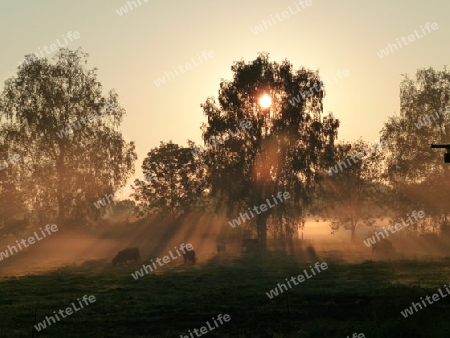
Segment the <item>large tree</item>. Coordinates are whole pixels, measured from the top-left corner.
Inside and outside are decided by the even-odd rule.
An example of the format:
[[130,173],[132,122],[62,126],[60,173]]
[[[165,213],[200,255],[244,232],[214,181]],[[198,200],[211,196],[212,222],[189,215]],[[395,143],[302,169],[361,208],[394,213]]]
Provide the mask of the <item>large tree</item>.
[[118,129],[126,112],[118,103],[118,96],[112,90],[104,97],[101,84],[97,80],[96,69],[86,69],[87,55],[79,50],[60,49],[51,60],[30,55],[26,57],[28,61],[19,66],[17,75],[7,80],[0,98],[0,116],[2,141],[8,152],[20,155],[21,160],[17,165],[17,173],[15,181],[28,207],[44,221],[56,220],[60,223],[66,223],[70,221],[96,220],[104,210],[93,208],[93,202],[98,199],[98,195],[107,192],[111,192],[122,186],[133,171],[136,156],[133,142],[127,143]]
[[420,208],[424,210],[426,214],[434,219],[434,224],[447,225],[449,212],[448,203],[450,196],[450,166],[443,162],[442,154],[436,150],[430,149],[430,143],[450,143],[450,74],[447,69],[440,71],[429,68],[418,71],[414,80],[405,75],[400,87],[400,114],[389,118],[382,130],[382,139],[387,142],[387,146],[389,150],[387,158],[387,176],[396,194],[397,205],[402,214]]
[[4,236],[13,233],[17,235],[19,233],[28,225],[27,218],[27,210],[24,202],[21,198],[19,188],[16,184],[15,179],[17,177],[18,165],[20,162],[20,156],[16,154],[7,153],[7,148],[4,143],[0,142],[0,234]]
[[[323,118],[322,102],[324,91],[318,73],[302,68],[295,71],[290,63],[286,60],[281,63],[269,62],[268,54],[262,53],[254,61],[247,63],[243,61],[236,62],[231,68],[234,73],[233,81],[221,81],[217,105],[215,98],[208,98],[202,107],[208,121],[202,127],[205,144],[211,144],[218,138],[224,140],[219,144],[208,149],[204,156],[211,175],[212,192],[227,208],[229,217],[237,216],[240,212],[265,203],[266,199],[279,192],[289,192],[292,198],[277,208],[272,208],[255,216],[257,234],[264,249],[266,245],[267,233],[267,221],[272,213],[282,213],[278,217],[280,227],[282,217],[291,227],[295,226],[295,217],[292,217],[292,206],[296,207],[297,215],[301,215],[302,209],[310,202],[311,194],[317,180],[319,170],[328,165],[333,153],[334,142],[339,123],[331,114]],[[298,97],[298,105],[291,105],[292,97]],[[294,233],[288,229],[287,234]]]
[[335,164],[327,172],[326,178],[322,182],[319,197],[314,203],[317,214],[331,221],[332,231],[342,228],[350,231],[352,241],[355,240],[356,229],[362,225],[372,226],[376,219],[386,214],[382,207],[384,203],[383,196],[386,196],[386,187],[380,182],[381,170],[383,159],[383,148],[379,143],[370,144],[361,140],[350,143],[342,143],[336,146],[335,153]]
[[206,169],[201,160],[194,157],[193,152],[194,148],[192,142],[189,147],[182,147],[169,141],[168,143],[161,142],[160,146],[153,149],[149,152],[143,162],[142,169],[146,180],[136,180],[134,198],[140,203],[139,208],[144,215],[148,213],[159,213],[168,212],[172,217],[179,216],[186,213],[191,210],[202,197],[207,186],[207,180]]

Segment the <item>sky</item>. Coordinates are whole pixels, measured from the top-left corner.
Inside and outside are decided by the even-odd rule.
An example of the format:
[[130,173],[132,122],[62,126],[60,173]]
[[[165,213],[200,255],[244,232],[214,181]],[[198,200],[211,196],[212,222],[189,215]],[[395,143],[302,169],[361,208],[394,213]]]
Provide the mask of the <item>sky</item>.
[[[232,80],[232,63],[243,59],[248,62],[254,60],[260,52],[269,52],[271,61],[289,60],[296,69],[303,67],[319,71],[320,77],[338,80],[325,86],[324,113],[332,112],[340,120],[339,139],[349,141],[362,138],[370,143],[378,140],[380,131],[389,116],[399,112],[399,86],[404,73],[413,77],[418,69],[432,67],[441,71],[448,62],[450,54],[450,24],[448,20],[450,0],[417,1],[305,0],[280,0],[275,2],[266,0],[191,1],[123,0],[70,1],[66,0],[0,0],[0,11],[2,54],[0,66],[0,90],[4,89],[4,81],[16,74],[18,64],[26,54],[42,51],[47,58],[52,56],[49,46],[57,41],[74,49],[80,47],[89,54],[89,66],[98,68],[98,80],[102,83],[105,95],[112,88],[119,94],[119,101],[128,113],[121,126],[126,141],[135,141],[138,158],[135,177],[140,175],[142,162],[148,152],[162,141],[187,145],[187,139],[201,143],[200,125],[206,121],[200,106],[210,96],[217,97],[221,80]],[[157,81],[176,66],[192,64],[162,84]],[[398,50],[391,46],[389,54],[381,57],[377,54],[389,44],[397,44]],[[71,41],[67,38],[69,32],[78,38]],[[434,29],[424,27],[435,22]],[[414,41],[407,40],[412,33]],[[46,45],[50,53],[43,52]]]

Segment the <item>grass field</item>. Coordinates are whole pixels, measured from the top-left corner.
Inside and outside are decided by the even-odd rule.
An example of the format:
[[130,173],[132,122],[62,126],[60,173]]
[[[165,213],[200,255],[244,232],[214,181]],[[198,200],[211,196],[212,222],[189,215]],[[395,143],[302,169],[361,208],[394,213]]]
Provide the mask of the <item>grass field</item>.
[[[449,298],[440,300],[405,319],[399,312],[412,305],[412,301],[418,302],[421,296],[431,295],[449,282],[450,260],[418,261],[367,262],[356,264],[328,261],[328,269],[272,299],[265,294],[287,278],[298,275],[311,264],[291,256],[270,255],[262,257],[222,258],[216,257],[203,264],[174,266],[135,280],[130,275],[141,265],[133,264],[113,269],[106,261],[89,261],[79,266],[69,266],[46,274],[5,278],[0,281],[0,337],[31,337],[34,330],[34,337],[178,337],[182,334],[190,336],[188,330],[198,329],[219,314],[229,314],[232,320],[205,334],[209,337],[347,337],[357,332],[369,337],[448,337],[450,333]],[[33,326],[55,311],[67,308],[71,303],[86,294],[96,296],[96,302],[37,333]]]

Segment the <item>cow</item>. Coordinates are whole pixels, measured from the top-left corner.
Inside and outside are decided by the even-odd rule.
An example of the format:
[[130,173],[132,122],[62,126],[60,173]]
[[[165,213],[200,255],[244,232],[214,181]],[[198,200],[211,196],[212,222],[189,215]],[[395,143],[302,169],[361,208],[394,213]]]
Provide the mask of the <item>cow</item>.
[[372,244],[372,255],[378,256],[381,257],[385,257],[394,254],[396,250],[390,241],[386,239],[381,239],[380,241],[374,244]]
[[185,264],[189,261],[191,261],[193,263],[197,262],[196,261],[196,254],[194,250],[189,251],[185,250],[187,251],[183,253],[184,262]]
[[226,244],[224,243],[217,243],[217,248],[218,254],[219,256],[221,252],[225,252],[226,250]]
[[241,253],[249,253],[258,251],[259,241],[258,239],[243,239],[242,242],[241,249]]
[[318,257],[314,248],[311,244],[307,246],[305,251],[311,261],[312,259],[313,261],[318,259]]
[[128,248],[126,249],[118,252],[118,253],[112,260],[112,265],[115,266],[119,263],[124,263],[126,264],[128,260],[133,260],[137,262],[140,262],[140,257],[139,248]]

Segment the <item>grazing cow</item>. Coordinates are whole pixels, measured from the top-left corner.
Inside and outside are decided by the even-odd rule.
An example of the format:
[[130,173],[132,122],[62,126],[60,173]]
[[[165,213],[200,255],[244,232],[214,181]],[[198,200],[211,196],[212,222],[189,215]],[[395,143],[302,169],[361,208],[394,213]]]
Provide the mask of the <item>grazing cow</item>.
[[244,239],[242,240],[241,253],[250,253],[258,251],[259,244],[259,240],[257,239]]
[[191,261],[193,263],[197,262],[196,261],[196,254],[194,250],[189,251],[185,250],[187,251],[184,254],[183,252],[184,263],[188,263],[186,262]]
[[225,252],[226,250],[226,244],[224,243],[217,243],[217,248],[218,254],[219,256],[221,252]]
[[314,248],[311,244],[307,246],[305,251],[308,256],[309,259],[312,260],[317,260],[318,258],[318,257]]
[[390,241],[386,239],[381,239],[380,241],[374,244],[372,244],[372,255],[380,256],[381,257],[385,257],[391,255],[395,253],[395,249],[391,242],[392,241]]
[[118,252],[118,253],[112,260],[112,265],[115,266],[119,263],[127,263],[127,261],[132,260],[137,261],[135,262],[140,262],[140,259],[139,248],[128,248],[126,249]]

